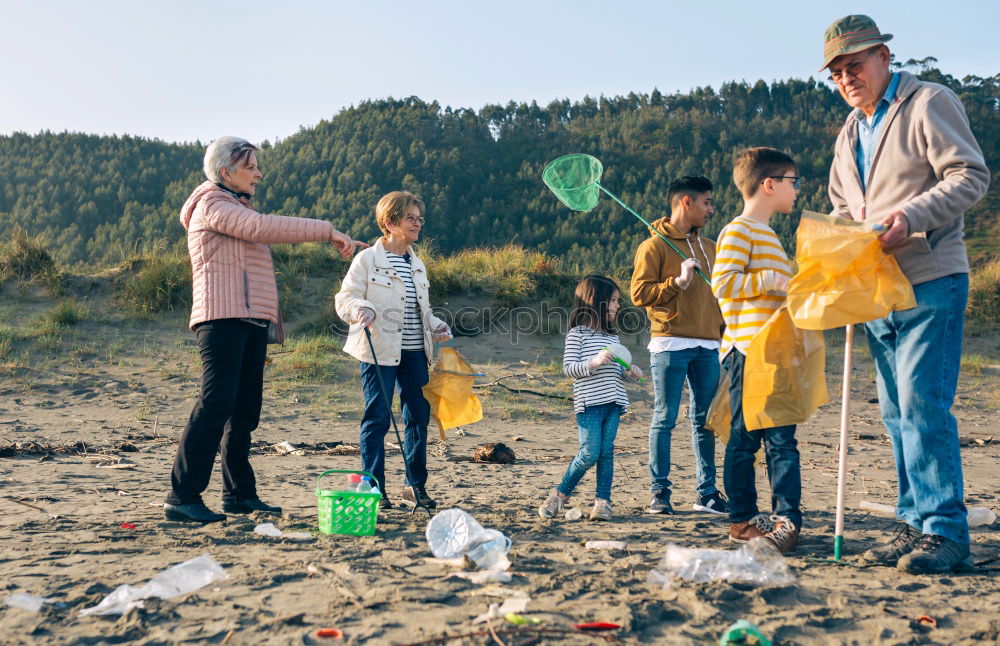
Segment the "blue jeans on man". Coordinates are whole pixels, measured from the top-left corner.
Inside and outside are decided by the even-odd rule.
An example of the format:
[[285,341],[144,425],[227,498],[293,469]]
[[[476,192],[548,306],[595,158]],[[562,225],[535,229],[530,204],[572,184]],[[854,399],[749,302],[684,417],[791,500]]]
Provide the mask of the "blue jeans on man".
[[360,367],[365,406],[360,429],[360,450],[363,469],[375,476],[381,491],[385,494],[385,453],[384,438],[390,427],[390,409],[381,392],[378,376],[380,371],[389,398],[394,397],[395,385],[399,385],[402,413],[402,421],[405,427],[403,454],[414,482],[406,481],[409,486],[424,487],[428,476],[426,455],[427,439],[427,428],[430,416],[430,406],[423,394],[422,388],[428,381],[428,367],[426,354],[423,350],[415,351],[402,350],[399,365],[378,366],[365,362],[360,362]]
[[715,436],[705,425],[707,414],[716,390],[720,371],[718,350],[701,347],[651,353],[650,368],[654,391],[654,407],[649,434],[649,460],[653,494],[669,496],[672,484],[669,478],[672,431],[676,424],[684,384],[688,384],[692,444],[695,456],[697,488],[699,498],[717,493],[715,454]]
[[755,455],[763,442],[767,463],[767,472],[772,494],[772,509],[774,514],[786,517],[798,528],[802,527],[801,500],[801,476],[800,457],[795,436],[796,426],[791,425],[748,431],[743,417],[742,398],[745,356],[734,348],[725,358],[723,364],[730,377],[730,395],[732,419],[729,440],[726,448],[724,464],[724,484],[729,503],[729,519],[732,524],[748,521],[759,513],[754,469]]
[[580,448],[578,453],[570,463],[557,490],[568,498],[588,469],[596,465],[596,498],[610,501],[614,467],[614,444],[622,411],[621,406],[614,402],[606,404],[586,407],[583,412],[576,414]]
[[898,479],[897,516],[921,533],[941,536],[967,546],[970,541],[963,491],[963,478],[957,424],[951,410],[956,392],[962,347],[964,313],[968,296],[968,275],[961,272],[914,286],[917,307],[894,312],[890,316],[865,324],[870,351],[877,367],[877,386],[883,420],[892,443]]

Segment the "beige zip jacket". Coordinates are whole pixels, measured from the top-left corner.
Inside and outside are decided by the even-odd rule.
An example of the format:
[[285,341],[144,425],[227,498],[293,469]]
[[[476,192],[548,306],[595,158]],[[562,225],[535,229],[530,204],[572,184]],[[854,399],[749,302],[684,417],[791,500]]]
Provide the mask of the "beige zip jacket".
[[[401,357],[406,290],[403,280],[392,267],[380,238],[373,246],[358,253],[352,263],[335,298],[335,305],[338,316],[351,327],[343,350],[360,361],[375,363],[363,330],[356,322],[359,309],[368,306],[376,316],[370,328],[373,343],[380,365],[399,365]],[[429,298],[429,284],[426,268],[411,246],[405,251],[410,255],[412,278],[415,287],[424,337],[424,348],[429,363],[433,358],[432,331],[445,323],[432,314]]]
[[892,252],[911,284],[918,284],[956,273],[968,273],[969,265],[963,237],[964,213],[986,194],[990,178],[981,150],[971,131],[964,108],[956,95],[943,85],[918,80],[910,73],[900,72],[901,76],[895,99],[890,106],[877,144],[867,189],[862,189],[856,158],[858,136],[856,120],[861,111],[853,110],[839,134],[830,173],[829,192],[834,215],[878,222],[890,212],[900,208],[905,214],[912,235],[906,243]]

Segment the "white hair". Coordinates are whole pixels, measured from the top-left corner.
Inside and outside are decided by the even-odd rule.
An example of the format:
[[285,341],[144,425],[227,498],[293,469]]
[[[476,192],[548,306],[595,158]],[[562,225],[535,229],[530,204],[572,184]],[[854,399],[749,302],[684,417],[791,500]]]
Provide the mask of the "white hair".
[[222,183],[221,168],[235,170],[235,165],[249,150],[256,151],[260,149],[245,139],[232,136],[224,136],[216,139],[206,149],[203,166],[204,173],[209,180],[216,183]]

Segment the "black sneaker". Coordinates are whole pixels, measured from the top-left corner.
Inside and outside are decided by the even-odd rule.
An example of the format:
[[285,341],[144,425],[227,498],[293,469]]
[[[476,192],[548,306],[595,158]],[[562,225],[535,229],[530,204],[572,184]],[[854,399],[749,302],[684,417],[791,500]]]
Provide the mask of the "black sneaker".
[[945,573],[953,571],[970,571],[975,569],[971,556],[969,543],[963,544],[941,536],[930,534],[924,534],[919,540],[913,550],[899,559],[897,569],[906,572],[916,574],[930,574]]
[[415,507],[419,499],[420,504],[430,509],[435,509],[437,505],[435,501],[429,497],[423,486],[408,486],[404,488],[402,496],[402,503]]
[[648,512],[657,514],[674,515],[675,513],[670,501],[670,496],[669,492],[655,492],[648,506]]
[[695,511],[705,512],[720,515],[728,515],[727,499],[719,492],[717,492],[700,497],[698,501],[692,505]]
[[895,566],[901,557],[913,551],[922,536],[921,532],[905,523],[899,523],[898,527],[888,543],[868,549],[862,556],[862,560],[868,563],[889,566]]

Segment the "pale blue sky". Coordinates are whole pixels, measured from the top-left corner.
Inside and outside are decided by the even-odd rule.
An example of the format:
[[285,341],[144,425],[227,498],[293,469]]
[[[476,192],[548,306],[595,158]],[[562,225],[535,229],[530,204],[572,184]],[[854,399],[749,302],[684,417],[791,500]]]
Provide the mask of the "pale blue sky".
[[43,130],[133,134],[173,141],[208,140],[225,133],[256,140],[283,138],[368,98],[417,96],[449,106],[478,108],[487,103],[557,99],[651,91],[655,87],[666,93],[735,80],[818,77],[824,28],[833,20],[848,13],[867,13],[896,38],[888,44],[900,60],[936,56],[943,71],[959,76],[1000,74],[1000,0],[883,0],[830,2],[791,0],[693,2],[606,0],[417,1],[359,0],[351,1],[167,0],[0,0],[0,56],[5,70],[0,85],[0,134]]

